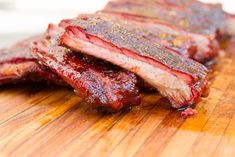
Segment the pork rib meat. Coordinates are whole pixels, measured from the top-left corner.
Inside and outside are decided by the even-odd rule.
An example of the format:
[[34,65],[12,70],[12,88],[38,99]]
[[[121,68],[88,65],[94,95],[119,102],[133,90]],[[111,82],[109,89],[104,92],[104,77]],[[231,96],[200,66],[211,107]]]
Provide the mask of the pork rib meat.
[[[145,32],[147,38],[152,40],[156,40],[156,38],[160,38],[161,39],[159,43],[167,48],[169,48],[174,51],[179,52],[179,54],[181,54],[186,57],[192,58],[197,61],[203,63],[204,63],[212,59],[217,56],[218,47],[217,42],[218,41],[213,40],[209,37],[204,35],[187,32],[184,31],[174,26],[163,23],[161,21],[142,17],[119,13],[112,12],[108,12],[105,10],[101,13],[106,15],[109,14],[110,16],[114,16],[121,19],[122,20],[128,21],[128,23],[132,24],[132,28],[136,25],[143,25],[142,32]],[[193,42],[196,47],[196,53],[194,48],[193,44]]]
[[[158,3],[170,6],[172,7],[187,8],[192,10],[194,14],[200,15],[209,17],[217,28],[219,28],[220,34],[224,35],[233,36],[235,35],[235,16],[226,12],[223,11],[222,6],[222,5],[218,3],[216,4],[204,3],[197,0],[138,0],[139,2],[146,3],[154,4]],[[127,0],[130,1],[136,2],[135,0]],[[117,0],[120,1],[127,1],[125,0]],[[205,15],[205,12],[207,12],[207,15]],[[204,12],[204,15],[202,14],[200,14]]]
[[[99,17],[100,16],[104,17],[109,18],[116,21],[121,24],[126,26],[127,27],[132,27],[134,31],[135,30],[137,34],[153,42],[156,42],[168,49],[169,49],[169,51],[183,55],[184,57],[193,58],[194,56],[197,51],[197,45],[195,41],[186,33],[178,31],[172,31],[172,29],[170,29],[161,25],[158,25],[150,21],[138,18],[132,19],[134,18],[128,18],[124,16],[120,16],[112,14],[104,13],[99,12],[95,16]],[[79,16],[87,16],[84,14]]]
[[219,33],[217,32],[223,31],[223,28],[220,28],[224,25],[218,26],[216,25],[217,17],[218,14],[218,18],[220,14],[216,12],[216,14],[216,15],[208,11],[199,12],[198,15],[193,9],[189,9],[174,7],[168,5],[164,5],[157,3],[149,2],[145,2],[142,0],[133,1],[131,0],[122,0],[120,1],[112,1],[108,3],[102,12],[108,13],[117,16],[117,15],[125,17],[132,20],[143,18],[145,22],[146,21],[151,21],[156,25],[170,29],[176,32],[186,32],[195,42],[197,44],[198,50],[194,57],[194,59],[198,61],[203,63],[208,61],[212,59],[218,55],[218,43],[216,39]]
[[201,3],[196,1],[191,3],[186,7],[167,5],[161,4],[154,1],[147,2],[144,0],[119,0],[115,1],[112,1],[108,3],[104,9],[106,11],[129,14],[131,15],[144,17],[156,19],[160,20],[162,22],[176,26],[183,29],[183,30],[199,34],[207,35],[213,38],[217,36],[218,32],[224,32],[225,28],[225,15],[222,10],[220,5],[204,5]]
[[0,85],[4,84],[21,82],[34,81],[32,82],[43,81],[41,80],[49,82],[48,83],[65,86],[65,82],[47,68],[38,64],[37,61],[31,54],[30,46],[33,41],[37,40],[41,37],[39,36],[35,36],[17,43],[8,48],[0,50],[0,56],[1,54],[0,63]]

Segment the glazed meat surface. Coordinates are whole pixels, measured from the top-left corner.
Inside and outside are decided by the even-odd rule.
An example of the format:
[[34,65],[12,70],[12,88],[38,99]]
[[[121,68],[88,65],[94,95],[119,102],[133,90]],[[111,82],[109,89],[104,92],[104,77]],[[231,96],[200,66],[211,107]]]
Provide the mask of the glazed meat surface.
[[116,111],[122,108],[127,107],[132,105],[136,105],[140,104],[140,98],[138,89],[136,86],[137,80],[136,76],[132,73],[113,65],[89,56],[86,56],[80,53],[79,52],[75,53],[68,48],[58,45],[60,42],[58,38],[60,34],[64,32],[64,30],[54,25],[49,25],[47,32],[43,40],[34,43],[32,50],[34,54],[42,64],[48,67],[62,78],[75,89],[75,91],[79,96],[92,105],[93,108],[104,108],[108,110]]
[[138,75],[147,82],[156,88],[157,88],[160,93],[171,101],[173,107],[177,108],[195,103],[199,99],[201,95],[205,95],[207,92],[207,69],[201,64],[189,59],[182,57],[179,55],[172,53],[163,47],[144,38],[136,34],[132,28],[126,27],[111,19],[99,17],[95,15],[90,15],[88,16],[83,16],[73,19],[63,20],[59,25],[65,28],[65,32],[61,36],[61,43],[75,50],[110,62],[126,69]]

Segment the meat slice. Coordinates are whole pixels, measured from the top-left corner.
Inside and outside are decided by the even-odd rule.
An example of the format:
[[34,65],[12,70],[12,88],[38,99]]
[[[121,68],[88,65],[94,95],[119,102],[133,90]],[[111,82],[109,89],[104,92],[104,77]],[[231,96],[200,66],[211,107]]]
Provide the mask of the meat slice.
[[93,108],[103,108],[110,111],[116,111],[122,108],[134,105],[140,105],[140,98],[138,88],[136,87],[137,81],[136,75],[132,73],[113,65],[89,56],[82,55],[81,53],[75,53],[69,49],[58,45],[59,40],[58,38],[60,34],[64,32],[63,28],[60,28],[56,26],[51,24],[48,28],[45,38],[41,41],[35,42],[32,48],[34,54],[40,61],[44,65],[48,67],[62,78],[75,89],[75,91],[79,96],[92,105]]
[[30,47],[32,42],[36,40],[38,40],[42,37],[39,35],[37,35],[18,42],[12,45],[8,48],[2,49],[0,51],[1,51],[0,64],[9,63],[17,63],[27,61],[36,61],[36,60],[31,54],[31,52]]
[[[150,21],[138,18],[129,18],[124,16],[120,16],[106,13],[100,13],[95,15],[93,15],[98,17],[100,16],[112,19],[126,27],[132,27],[133,31],[134,29],[136,33],[137,34],[153,42],[156,42],[168,49],[173,53],[177,53],[189,58],[193,58],[193,57],[197,51],[197,46],[195,42],[187,33],[182,32],[178,31],[178,32],[167,28],[161,25],[154,24],[152,21]],[[86,16],[85,13],[84,15],[80,15],[80,17],[82,16]]]
[[64,20],[59,24],[65,28],[65,32],[61,37],[61,42],[68,47],[110,62],[126,69],[138,75],[148,83],[157,88],[160,93],[171,101],[173,107],[177,108],[195,103],[201,95],[207,94],[207,69],[199,63],[168,51],[167,49],[140,36],[135,34],[132,28],[123,26],[117,22],[107,18],[97,17],[94,14],[86,17],[82,16],[81,18]]
[[31,42],[37,40],[41,37],[39,36],[35,36],[17,43],[9,48],[0,50],[0,84],[14,83],[21,82],[36,81],[41,81],[43,80],[53,84],[60,85],[66,85],[64,81],[45,67],[41,66],[38,64],[36,59],[32,57],[30,47]]
[[[216,39],[219,33],[218,29],[215,25],[213,21],[214,20],[216,21],[217,16],[212,14],[207,13],[210,11],[205,11],[199,14],[193,12],[192,9],[188,9],[176,7],[174,7],[167,5],[162,5],[158,3],[151,3],[143,2],[143,0],[131,1],[133,0],[122,0],[120,1],[109,2],[106,6],[102,12],[109,13],[115,15],[123,16],[129,19],[143,18],[145,22],[147,20],[152,22],[163,27],[176,31],[181,29],[181,32],[186,32],[197,43],[198,51],[193,58],[198,61],[203,63],[208,61],[212,59],[217,56],[218,52],[218,43]],[[205,18],[209,16],[215,17],[213,18],[215,19]]]
[[[174,26],[163,23],[161,21],[142,17],[116,13],[112,12],[108,12],[105,10],[100,13],[107,15],[108,13],[110,16],[114,16],[127,21],[134,27],[133,25],[143,25],[142,31],[144,28],[145,36],[146,36],[153,41],[157,39],[155,38],[160,38],[161,40],[157,42],[166,47],[174,51],[180,52],[180,54],[184,55],[184,56],[192,58],[197,61],[203,63],[204,63],[212,59],[217,56],[218,46],[218,45],[217,41],[213,40],[209,37],[204,35],[197,34],[183,31],[178,28]],[[193,47],[192,44],[196,44]],[[195,50],[195,46],[196,46],[196,53]]]

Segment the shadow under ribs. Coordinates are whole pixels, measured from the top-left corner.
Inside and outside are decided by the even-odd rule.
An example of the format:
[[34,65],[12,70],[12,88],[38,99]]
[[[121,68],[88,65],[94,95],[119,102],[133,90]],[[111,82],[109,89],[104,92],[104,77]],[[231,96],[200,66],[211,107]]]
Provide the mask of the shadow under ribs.
[[163,47],[155,43],[149,41],[138,35],[129,27],[125,27],[118,23],[107,18],[98,17],[94,15],[82,16],[80,18],[64,20],[59,25],[65,28],[65,32],[61,37],[61,42],[68,47],[74,50],[91,55],[110,62],[128,70],[138,75],[147,82],[156,88],[157,88],[160,93],[171,101],[173,107],[177,108],[195,103],[201,95],[206,95],[208,87],[207,86],[207,69],[202,65],[194,61],[172,53]]

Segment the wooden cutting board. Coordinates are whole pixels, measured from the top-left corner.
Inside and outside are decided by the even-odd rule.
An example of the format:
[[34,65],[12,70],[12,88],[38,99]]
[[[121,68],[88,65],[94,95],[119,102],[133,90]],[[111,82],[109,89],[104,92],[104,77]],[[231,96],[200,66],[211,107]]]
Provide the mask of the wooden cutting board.
[[[156,94],[142,94],[143,100],[141,106],[134,108],[130,111],[125,111],[110,115],[102,115],[90,109],[88,105],[80,100],[80,98],[74,95],[71,89],[57,88],[52,88],[40,84],[28,85],[6,86],[0,88],[0,157],[10,156],[14,157],[31,156],[55,157],[87,156],[91,157],[102,156],[131,157],[164,156],[180,157],[185,156],[235,156],[235,57],[222,57],[218,59],[218,63],[211,78],[211,92],[208,98],[203,98],[196,106],[198,113],[195,117],[187,119],[183,119],[178,111],[173,110],[166,101]],[[227,51],[232,52],[234,47],[230,45]]]

